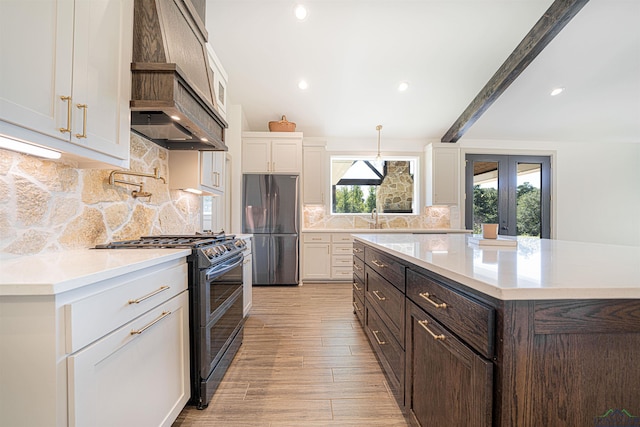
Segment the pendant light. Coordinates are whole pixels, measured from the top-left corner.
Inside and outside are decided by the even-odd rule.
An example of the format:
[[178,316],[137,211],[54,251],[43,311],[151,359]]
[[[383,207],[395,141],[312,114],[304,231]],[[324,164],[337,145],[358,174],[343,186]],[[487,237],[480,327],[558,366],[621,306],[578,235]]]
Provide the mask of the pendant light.
[[378,131],[377,150],[376,162],[381,162],[382,158],[381,159],[380,148],[380,137],[382,126],[383,125],[378,125],[377,124],[376,129]]

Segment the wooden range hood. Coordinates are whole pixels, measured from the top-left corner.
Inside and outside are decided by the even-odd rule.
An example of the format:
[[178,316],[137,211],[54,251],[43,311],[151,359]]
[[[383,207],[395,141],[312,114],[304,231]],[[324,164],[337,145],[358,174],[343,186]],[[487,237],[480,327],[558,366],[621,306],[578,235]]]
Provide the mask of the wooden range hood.
[[209,65],[206,47],[207,35],[204,23],[204,0],[135,0],[134,13],[133,61],[131,65],[132,77],[132,89],[130,105],[132,130],[171,150],[191,150],[228,151],[225,142],[225,129],[229,126],[217,111],[213,83],[213,71]]

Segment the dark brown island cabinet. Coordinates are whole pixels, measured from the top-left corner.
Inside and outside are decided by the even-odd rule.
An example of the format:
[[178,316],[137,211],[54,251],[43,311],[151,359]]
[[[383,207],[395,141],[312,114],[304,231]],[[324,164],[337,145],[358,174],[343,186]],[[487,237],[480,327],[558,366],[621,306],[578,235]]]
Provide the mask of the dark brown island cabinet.
[[[386,375],[390,388],[410,424],[423,427],[458,426],[545,427],[640,426],[640,300],[499,300],[356,240],[353,245],[354,261],[353,306]],[[611,424],[622,419],[623,424]]]

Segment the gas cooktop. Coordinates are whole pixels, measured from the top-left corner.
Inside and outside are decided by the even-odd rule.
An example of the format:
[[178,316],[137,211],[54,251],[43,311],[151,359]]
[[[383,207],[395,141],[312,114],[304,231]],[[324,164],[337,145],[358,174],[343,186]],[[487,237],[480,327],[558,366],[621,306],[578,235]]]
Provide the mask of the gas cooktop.
[[243,250],[246,245],[243,239],[235,238],[235,235],[227,235],[223,233],[211,234],[202,233],[204,234],[184,235],[169,235],[143,236],[137,239],[119,241],[111,242],[106,244],[96,245],[95,249],[148,249],[171,248],[185,248],[192,249],[193,253],[198,259],[198,264],[203,268],[227,258],[233,254]]

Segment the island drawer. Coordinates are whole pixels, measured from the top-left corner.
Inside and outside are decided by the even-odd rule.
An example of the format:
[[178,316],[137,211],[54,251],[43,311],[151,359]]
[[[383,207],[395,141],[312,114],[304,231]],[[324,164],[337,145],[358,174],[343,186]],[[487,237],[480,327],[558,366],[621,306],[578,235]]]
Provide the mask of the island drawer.
[[364,282],[364,261],[361,259],[354,256],[353,259],[353,274],[357,276]]
[[365,304],[365,331],[378,358],[386,374],[390,389],[401,407],[404,407],[404,383],[405,361],[405,352],[402,347],[398,344],[386,326],[385,323],[375,311]]
[[366,246],[365,251],[365,263],[395,286],[403,293],[405,292],[405,272],[406,268],[404,264],[403,264],[393,257]]
[[358,241],[354,241],[352,245],[352,249],[354,257],[356,257],[364,261],[364,244]]
[[66,335],[66,352],[72,353],[114,330],[187,289],[188,272],[187,265],[184,261],[180,264],[160,270],[155,270],[151,273],[132,274],[127,276],[127,280],[115,284],[102,292],[91,295],[65,305]]
[[361,300],[364,301],[365,297],[365,287],[363,279],[357,276],[353,276],[353,293],[358,295]]
[[365,267],[365,300],[367,307],[373,307],[379,315],[385,322],[386,325],[397,341],[404,347],[405,303],[405,295],[367,265]]
[[481,354],[488,358],[492,358],[494,351],[494,332],[495,310],[488,306],[453,290],[437,282],[434,278],[409,270],[407,274],[407,297]]
[[[364,326],[364,312],[365,314],[364,302],[359,293],[356,292],[355,288],[352,296],[354,313],[357,317],[361,325]],[[355,282],[354,285],[355,287]]]

